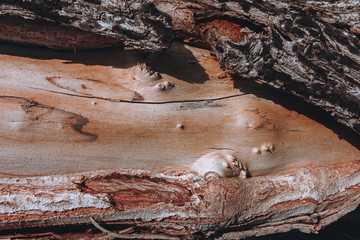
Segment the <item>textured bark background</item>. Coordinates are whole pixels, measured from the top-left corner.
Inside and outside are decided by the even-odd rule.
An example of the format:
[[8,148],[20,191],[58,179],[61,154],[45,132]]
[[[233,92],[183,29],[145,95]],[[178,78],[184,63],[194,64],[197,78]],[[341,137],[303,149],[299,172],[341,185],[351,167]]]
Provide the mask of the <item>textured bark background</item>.
[[171,22],[169,18],[157,10],[150,2],[142,0],[118,1],[107,1],[103,4],[99,1],[29,1],[5,0],[0,4],[1,39],[26,44],[45,46],[58,49],[79,49],[98,48],[114,46],[122,46],[151,51],[159,51],[169,46],[169,42],[172,40],[171,27]]
[[322,228],[357,207],[359,203],[359,160],[345,164],[330,165],[325,168],[314,164],[284,173],[245,179],[235,178],[220,179],[208,182],[203,178],[193,174],[177,176],[158,174],[138,170],[132,171],[117,170],[57,176],[1,179],[2,186],[0,198],[2,202],[0,228],[3,230],[40,228],[45,226],[54,227],[63,225],[80,226],[89,225],[90,217],[102,223],[115,224],[118,230],[133,226],[122,238],[169,239],[241,239],[247,237],[297,230],[307,233],[316,233]]

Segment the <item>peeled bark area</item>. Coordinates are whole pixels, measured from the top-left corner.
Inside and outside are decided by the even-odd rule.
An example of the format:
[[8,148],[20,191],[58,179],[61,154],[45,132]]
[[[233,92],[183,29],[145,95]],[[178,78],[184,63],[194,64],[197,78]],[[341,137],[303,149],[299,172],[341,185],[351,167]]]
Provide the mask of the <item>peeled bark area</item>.
[[[233,80],[220,68],[212,52],[176,43],[156,60],[147,60],[138,52],[110,51],[74,53],[58,53],[38,49],[35,57],[29,49],[5,45],[8,53],[1,55],[2,78],[0,99],[1,109],[1,145],[7,148],[2,153],[0,227],[5,235],[22,227],[31,231],[45,227],[51,232],[60,226],[91,226],[90,216],[101,224],[109,224],[119,229],[131,226],[136,228],[123,236],[138,238],[145,236],[192,238],[240,238],[287,231],[295,229],[305,232],[315,232],[356,208],[359,203],[359,167],[360,151],[327,127],[303,115],[285,108],[271,100],[262,99],[234,88]],[[221,165],[231,154],[246,172],[246,178],[229,165]],[[230,173],[219,178],[207,178],[214,171]]]

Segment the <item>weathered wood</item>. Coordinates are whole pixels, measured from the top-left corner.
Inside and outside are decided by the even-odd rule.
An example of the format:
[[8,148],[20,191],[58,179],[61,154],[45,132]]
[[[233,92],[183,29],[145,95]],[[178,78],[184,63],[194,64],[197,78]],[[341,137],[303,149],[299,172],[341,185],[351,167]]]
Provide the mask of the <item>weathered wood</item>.
[[[53,61],[7,55],[2,55],[0,67],[3,74],[0,84],[0,102],[1,112],[0,141],[5,150],[0,152],[2,162],[1,174],[49,174],[77,172],[116,168],[128,168],[158,171],[167,168],[187,166],[202,156],[215,151],[228,151],[235,154],[247,168],[250,175],[254,176],[268,174],[309,163],[328,164],[360,159],[360,152],[347,141],[338,139],[338,135],[317,122],[271,101],[258,98],[234,88],[233,83],[219,67],[218,62],[211,57],[212,52],[176,44],[156,61],[152,61],[153,68],[160,71],[161,79],[154,78],[139,62],[144,61],[136,52],[110,51],[99,53],[58,54]],[[175,86],[167,91],[159,90],[159,84],[169,82]],[[39,57],[46,58],[47,54],[56,54],[52,52],[38,50]],[[269,143],[275,148],[271,153],[261,148]],[[27,52],[14,47],[19,55]],[[30,162],[25,168],[24,161]]]
[[[55,52],[42,49],[31,50],[4,44],[0,45],[0,158],[2,165],[0,177],[0,234],[11,234],[22,228],[33,230],[45,228],[88,226],[95,221],[100,224],[116,225],[124,238],[207,238],[234,239],[299,229],[303,232],[315,232],[356,208],[360,198],[360,156],[358,135],[353,138],[330,124],[323,125],[309,112],[305,115],[285,107],[293,104],[290,99],[284,104],[262,88],[252,89],[246,80],[267,84],[293,94],[332,113],[338,121],[356,131],[359,123],[359,70],[358,15],[352,15],[359,5],[350,1],[343,3],[344,8],[324,2],[302,1],[291,4],[287,1],[174,1],[60,1],[47,2],[33,1],[5,1],[0,4],[0,39],[29,44],[44,45],[52,48],[71,49],[73,53]],[[118,46],[142,50],[142,52],[115,49],[93,52],[78,52],[79,48]],[[217,60],[213,52],[175,43],[163,53],[175,36],[187,43],[215,50]],[[232,77],[220,69],[217,59]],[[159,52],[152,55],[143,52]],[[266,96],[266,100],[256,96]]]
[[140,53],[115,50],[98,52],[62,53],[38,49],[35,56],[25,48],[7,45],[1,56],[0,108],[1,112],[1,150],[0,229],[9,231],[20,228],[29,228],[88,225],[91,217],[101,224],[106,223],[137,226],[131,236],[137,238],[138,234],[149,233],[185,238],[240,238],[299,229],[304,232],[315,232],[352,210],[359,204],[359,167],[360,151],[346,140],[340,139],[332,130],[305,116],[285,108],[270,100],[261,99],[251,94],[246,94],[235,88],[232,79],[221,69],[210,51],[194,48],[177,43],[155,60],[146,60]]

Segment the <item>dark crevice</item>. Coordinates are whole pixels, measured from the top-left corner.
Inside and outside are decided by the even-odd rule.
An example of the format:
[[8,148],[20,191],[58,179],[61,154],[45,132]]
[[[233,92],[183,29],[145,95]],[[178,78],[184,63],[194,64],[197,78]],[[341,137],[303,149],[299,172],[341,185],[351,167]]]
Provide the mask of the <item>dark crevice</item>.
[[275,28],[280,35],[287,41],[292,42],[291,38],[283,32],[281,31],[275,26]]
[[211,22],[215,20],[225,20],[236,24],[240,26],[241,27],[246,27],[250,29],[252,31],[256,33],[263,33],[267,32],[265,30],[266,26],[262,24],[253,22],[253,21],[248,20],[245,18],[235,18],[228,16],[221,16],[217,15],[209,17],[204,16],[204,17],[194,15],[198,24],[203,23]]
[[325,227],[324,229],[320,230],[318,234],[309,234],[303,233],[297,230],[293,230],[289,232],[285,233],[281,233],[269,235],[258,237],[250,237],[245,240],[287,240],[289,239],[304,240],[351,240],[360,239],[360,231],[359,227],[360,221],[360,206],[356,210],[348,214],[341,218],[337,221]]
[[[303,233],[297,230],[293,230],[289,232],[285,233],[280,233],[268,235],[257,237],[249,237],[244,239],[249,240],[286,240],[290,239],[305,240],[338,240],[340,239],[345,240],[349,240],[360,239],[360,231],[358,227],[357,227],[360,223],[360,206],[355,211],[348,214],[341,218],[337,221],[327,226],[323,229],[317,234],[309,234]],[[222,234],[233,232],[240,232],[253,229],[251,228],[267,221],[262,220],[261,221],[244,226],[240,227],[232,227],[222,230],[217,231],[214,235],[215,238],[221,238]]]
[[[68,226],[45,226],[29,228],[22,228],[11,230],[0,230],[0,237],[5,236],[3,237],[10,237],[5,239],[75,239],[77,235],[80,237],[89,236],[89,240],[96,235],[93,235],[102,233],[92,225],[89,223],[87,224],[80,224]],[[132,225],[118,224],[107,224],[106,226],[108,230],[112,231],[126,229]]]

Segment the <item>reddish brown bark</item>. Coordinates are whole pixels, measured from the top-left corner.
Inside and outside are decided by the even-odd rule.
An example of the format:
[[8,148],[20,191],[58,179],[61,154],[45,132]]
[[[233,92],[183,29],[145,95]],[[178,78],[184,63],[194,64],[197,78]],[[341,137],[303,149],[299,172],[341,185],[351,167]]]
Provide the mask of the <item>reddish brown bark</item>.
[[[287,231],[291,229],[297,229],[303,232],[314,233],[350,211],[355,209],[359,203],[360,190],[360,165],[359,160],[345,164],[324,166],[310,165],[287,173],[246,179],[233,178],[221,179],[207,182],[202,178],[193,174],[186,174],[179,176],[160,175],[144,171],[107,171],[49,177],[12,178],[11,182],[7,179],[2,178],[1,198],[3,203],[0,218],[0,229],[13,229],[29,227],[89,224],[92,217],[103,224],[108,223],[136,227],[137,231],[164,234],[186,238],[201,236],[229,239]],[[69,196],[68,200],[59,196]]]

